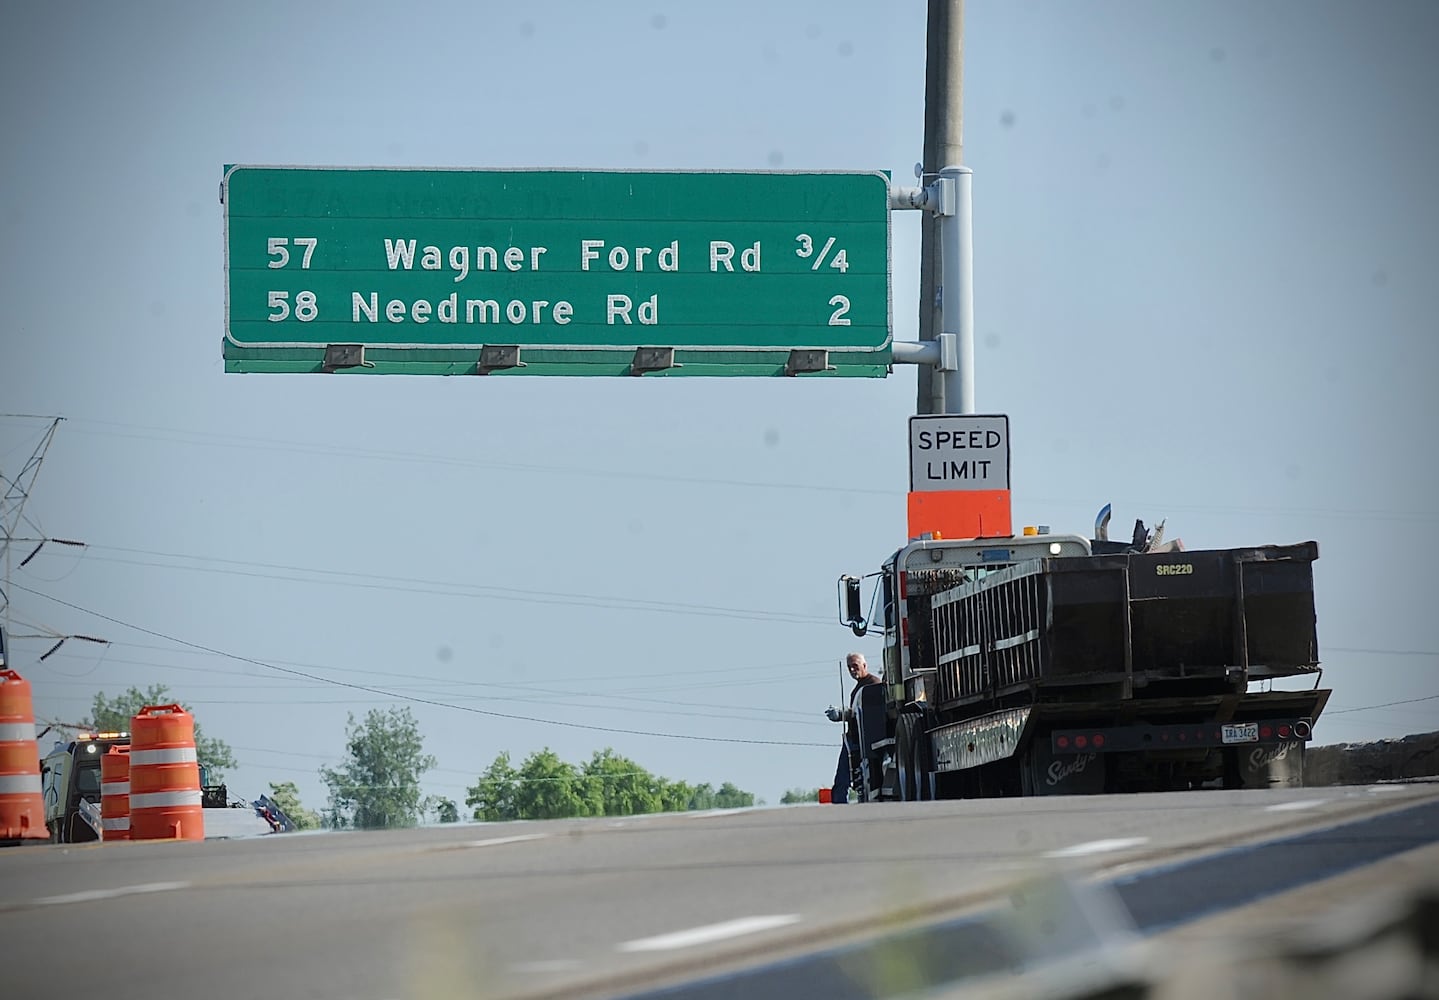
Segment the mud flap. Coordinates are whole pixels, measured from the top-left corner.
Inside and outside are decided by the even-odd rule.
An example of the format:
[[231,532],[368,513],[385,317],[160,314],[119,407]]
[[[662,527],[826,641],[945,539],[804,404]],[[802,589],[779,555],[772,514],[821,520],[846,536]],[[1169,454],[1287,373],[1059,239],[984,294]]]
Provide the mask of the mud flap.
[[1242,788],[1276,788],[1303,787],[1303,768],[1305,745],[1303,741],[1291,741],[1280,744],[1267,745],[1237,750],[1240,782]]
[[1054,754],[1046,739],[1035,740],[1022,763],[1023,794],[1031,795],[1102,794],[1105,790],[1106,755],[1093,752],[1073,754]]

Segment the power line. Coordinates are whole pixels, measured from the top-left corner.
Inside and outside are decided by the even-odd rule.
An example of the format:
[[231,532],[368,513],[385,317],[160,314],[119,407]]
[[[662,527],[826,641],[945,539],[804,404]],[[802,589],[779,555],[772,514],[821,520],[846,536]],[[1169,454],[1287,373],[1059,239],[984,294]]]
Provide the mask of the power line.
[[715,743],[828,748],[831,744],[794,741],[765,740],[680,734],[612,727],[527,716],[453,704],[351,682],[332,679],[195,643],[113,617],[17,584],[17,589],[100,619],[156,638],[215,655],[315,681],[404,701],[491,717],[593,731]]
[[[468,700],[472,699],[586,709],[600,708],[606,711],[671,717],[682,716],[816,728],[827,728],[823,722],[816,721],[811,713],[757,706],[719,705],[638,697],[624,694],[580,691],[556,692],[534,687],[510,684],[501,686],[532,693],[528,695],[497,695],[492,692],[469,694],[450,693],[452,699]],[[187,697],[186,701],[193,705],[233,705],[276,706],[277,700],[238,700],[232,697],[204,698]],[[623,705],[608,705],[555,700],[557,694],[580,698],[646,702],[675,707],[663,709]],[[264,690],[266,686],[241,684],[210,684],[206,685],[187,685],[186,691],[204,690],[213,691],[230,690],[252,692]],[[108,663],[190,671],[212,675],[212,670],[114,658],[109,658]],[[282,705],[333,705],[355,703],[341,698],[303,698],[285,697]],[[71,679],[44,682],[51,687],[68,686],[94,689],[98,686],[93,679]],[[298,687],[292,683],[272,686],[284,691],[325,689],[331,685],[321,682]],[[83,702],[86,696],[48,695],[49,700]],[[469,687],[485,687],[485,682],[454,682]],[[770,715],[742,714],[724,714],[730,712],[770,713]],[[684,708],[700,708],[708,711],[685,711]]]
[[[501,689],[533,692],[537,695],[559,694],[580,697],[602,697],[695,707],[761,711],[793,715],[789,710],[767,708],[763,706],[742,706],[676,701],[636,696],[628,690],[587,691],[559,686],[577,682],[589,682],[610,685],[617,680],[677,679],[673,671],[654,673],[587,675],[576,677],[546,677],[525,683],[501,681],[476,681],[353,667],[339,667],[302,661],[271,659],[270,663],[347,674],[360,674],[466,688]],[[832,664],[830,659],[759,665],[752,670],[766,675],[766,680],[723,681],[723,685],[775,683],[777,673],[782,670]],[[115,657],[102,654],[105,664],[137,666],[190,673],[213,674],[212,668]],[[692,684],[657,689],[650,686],[633,690],[644,692],[656,690],[692,690],[717,686],[707,672],[704,679]],[[169,653],[180,652],[172,647],[113,641],[110,646],[152,650]],[[84,675],[61,674],[63,681],[48,680],[48,684],[93,684],[88,673]],[[257,690],[256,685],[194,685],[198,687]],[[55,659],[80,658],[80,653],[59,653]],[[292,683],[276,689],[297,690]]]
[[289,442],[271,439],[197,432],[175,429],[75,418],[76,423],[154,431],[168,437],[140,434],[129,434],[77,428],[81,433],[164,441],[171,443],[200,444],[206,439],[217,440],[222,446],[258,450],[285,451],[301,454],[397,461],[417,464],[578,476],[591,478],[620,479],[705,486],[724,486],[877,496],[892,498],[902,496],[902,491],[797,483],[782,483],[631,471],[468,459],[408,452],[389,451],[304,442]]
[[[831,618],[786,611],[739,608],[702,604],[516,588],[269,563],[95,544],[89,543],[86,550],[108,551],[156,558],[216,563],[223,565],[338,578],[331,580],[308,580],[301,577],[240,571],[208,566],[188,566],[110,558],[94,554],[88,558],[115,563],[283,580],[302,583],[328,583],[360,589],[376,589],[444,596],[475,597],[534,604],[728,618],[785,624],[831,625]],[[1401,649],[1324,645],[1329,652],[1403,656],[1439,657],[1439,650]]]
[[1324,719],[1331,716],[1348,714],[1356,712],[1387,708],[1424,702],[1439,699],[1439,694],[1400,700],[1374,705],[1324,712]]
[[[395,576],[180,554],[102,545],[90,545],[90,549],[167,559],[217,563],[225,567],[178,565],[91,555],[90,559],[115,563],[309,583],[324,583],[361,589],[376,589],[442,596],[473,597],[537,604],[574,606],[606,610],[637,611],[725,618],[789,624],[830,624],[830,618],[789,612],[577,593],[560,592]],[[312,580],[284,574],[306,574],[334,579]]]
[[[289,452],[303,454],[405,462],[415,464],[471,468],[695,485],[822,492],[898,498],[902,491],[796,483],[784,483],[668,474],[609,468],[602,469],[460,458],[451,456],[361,448],[323,443],[302,442],[71,417],[72,430],[83,433],[197,445],[209,441],[228,447]],[[1429,521],[1439,519],[1439,512],[1431,510],[1408,511],[1331,508],[1270,508],[1254,506],[1220,506],[1119,499],[1124,505],[1138,509],[1159,509],[1205,513],[1231,513],[1282,516],[1314,516],[1330,518],[1368,518]],[[1067,505],[1085,502],[1071,499],[1035,497],[1029,503]],[[108,427],[151,434],[123,433],[98,429]]]

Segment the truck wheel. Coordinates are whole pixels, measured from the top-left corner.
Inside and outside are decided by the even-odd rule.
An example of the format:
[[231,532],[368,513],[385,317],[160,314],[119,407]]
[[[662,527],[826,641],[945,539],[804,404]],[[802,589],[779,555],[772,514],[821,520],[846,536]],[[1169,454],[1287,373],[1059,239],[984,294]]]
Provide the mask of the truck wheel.
[[922,716],[912,716],[912,749],[911,760],[917,794],[916,798],[920,801],[929,801],[935,798],[933,783],[935,779],[930,740],[924,730]]

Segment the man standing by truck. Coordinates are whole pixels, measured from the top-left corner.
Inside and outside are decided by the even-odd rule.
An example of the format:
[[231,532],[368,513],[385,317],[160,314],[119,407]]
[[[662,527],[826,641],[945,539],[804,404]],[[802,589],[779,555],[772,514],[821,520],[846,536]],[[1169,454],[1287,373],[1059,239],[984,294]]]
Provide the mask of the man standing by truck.
[[846,728],[840,749],[835,780],[832,790],[832,802],[842,804],[848,802],[848,791],[853,781],[851,760],[858,760],[858,725],[855,712],[855,700],[860,689],[865,686],[882,683],[881,678],[869,671],[864,654],[852,651],[845,658],[846,668],[855,682],[850,695],[848,708],[840,709],[832,705],[825,714],[832,722],[846,722]]

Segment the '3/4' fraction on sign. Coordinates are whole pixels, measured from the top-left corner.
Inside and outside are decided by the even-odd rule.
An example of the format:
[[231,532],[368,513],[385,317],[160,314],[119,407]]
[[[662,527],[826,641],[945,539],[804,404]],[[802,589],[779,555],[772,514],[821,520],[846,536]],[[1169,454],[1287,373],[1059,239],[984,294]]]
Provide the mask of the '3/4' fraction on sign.
[[[813,259],[810,270],[818,270],[826,260],[836,241],[836,237],[828,236],[816,255],[814,239],[809,234],[801,233],[794,238],[799,245],[795,250],[796,256],[802,259]],[[847,272],[849,266],[846,249],[840,247],[829,261],[829,266],[843,273]]]

